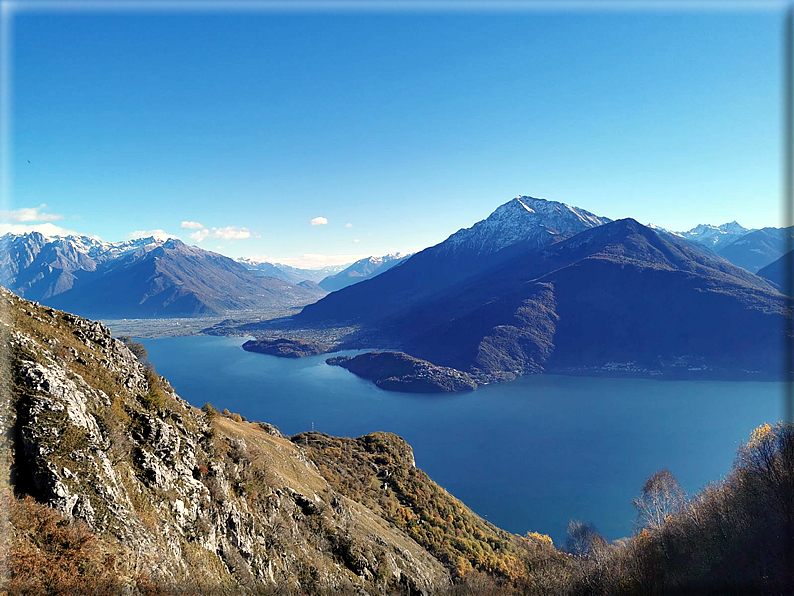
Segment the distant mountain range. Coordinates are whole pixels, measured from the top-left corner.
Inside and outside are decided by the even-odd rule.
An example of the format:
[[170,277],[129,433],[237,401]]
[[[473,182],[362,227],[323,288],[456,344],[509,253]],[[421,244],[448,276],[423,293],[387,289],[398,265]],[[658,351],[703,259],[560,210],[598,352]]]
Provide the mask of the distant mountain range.
[[349,266],[338,273],[326,277],[319,282],[319,286],[328,292],[332,292],[376,276],[386,271],[399,264],[411,256],[398,253],[377,257],[373,256],[359,260]]
[[336,274],[348,267],[348,264],[341,265],[327,266],[315,269],[305,269],[292,267],[281,263],[273,263],[265,261],[260,261],[242,257],[235,260],[250,270],[264,276],[271,277],[296,284],[306,281],[312,282],[318,284],[327,277]]
[[24,297],[79,314],[98,318],[181,317],[217,315],[232,311],[281,308],[304,305],[322,296],[325,291],[309,284],[298,285],[254,273],[228,257],[185,244],[177,239],[160,240],[150,237],[119,243],[106,243],[84,236],[48,237],[35,232],[24,234],[6,234],[0,238],[0,284]]
[[744,268],[754,273],[783,256],[789,246],[788,242],[794,235],[794,228],[776,228],[768,227],[749,232],[745,235],[718,250],[719,254],[734,264]]
[[301,269],[282,264],[254,260],[247,258],[239,258],[235,260],[242,264],[248,269],[261,275],[271,277],[296,284],[303,282],[309,282],[316,284],[326,292],[332,292],[375,276],[398,264],[409,256],[400,253],[396,253],[378,257],[372,256],[361,259],[351,264],[324,267],[316,269]]
[[[519,197],[498,208],[491,216],[372,279],[337,291],[306,307],[294,318],[303,324],[359,324],[361,336],[440,365],[467,371],[482,381],[505,379],[521,374],[544,371],[636,373],[644,374],[771,375],[779,373],[779,347],[784,327],[783,297],[770,282],[734,265],[714,251],[677,234],[659,233],[630,219],[613,222],[577,208],[541,199]],[[743,231],[731,223],[719,235],[693,234],[707,245],[717,246]],[[747,234],[724,245],[733,246]]]
[[701,224],[685,232],[674,232],[653,226],[656,230],[683,238],[712,250],[734,264],[754,273],[781,257],[787,249],[789,239],[794,237],[794,229],[769,227],[760,229],[746,229],[735,221],[717,226],[708,224]]
[[686,239],[714,250],[721,248],[740,238],[753,230],[747,229],[735,221],[717,226],[709,224],[701,224],[690,230],[685,232],[678,232],[676,234]]

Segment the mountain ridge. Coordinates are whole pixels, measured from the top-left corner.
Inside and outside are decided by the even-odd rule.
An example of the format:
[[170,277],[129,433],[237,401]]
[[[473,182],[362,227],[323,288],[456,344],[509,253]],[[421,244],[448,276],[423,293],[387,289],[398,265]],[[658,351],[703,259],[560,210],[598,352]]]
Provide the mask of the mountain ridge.
[[318,285],[328,292],[332,292],[376,276],[398,265],[411,256],[397,252],[378,257],[372,256],[361,259],[353,263],[341,271],[327,276],[320,281]]
[[113,244],[77,236],[47,238],[35,232],[23,235],[4,235],[0,240],[5,257],[0,264],[0,285],[19,291],[33,299],[82,314],[112,318],[186,317],[223,314],[229,311],[299,306],[315,300],[325,293],[320,288],[295,284],[251,273],[242,265],[225,256],[188,245],[177,239],[144,238]]
[[631,219],[614,221],[535,251],[521,254],[497,267],[467,279],[373,324],[376,335],[414,356],[472,374],[480,382],[508,380],[520,375],[542,372],[609,372],[609,363],[625,363],[616,370],[636,374],[700,374],[702,378],[727,374],[733,369],[762,370],[766,375],[778,376],[779,348],[772,338],[783,335],[783,297],[764,280],[687,241],[662,238],[652,230]]
[[522,196],[501,205],[487,218],[456,232],[440,243],[416,253],[396,267],[375,277],[342,289],[304,308],[295,318],[300,321],[372,321],[383,317],[431,294],[496,265],[516,254],[550,244],[607,221],[584,210],[553,201]]

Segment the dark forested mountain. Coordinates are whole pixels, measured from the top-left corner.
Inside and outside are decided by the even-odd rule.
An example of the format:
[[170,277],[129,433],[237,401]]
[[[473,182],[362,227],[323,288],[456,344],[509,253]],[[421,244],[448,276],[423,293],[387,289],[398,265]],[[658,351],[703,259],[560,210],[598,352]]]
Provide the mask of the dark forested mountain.
[[718,249],[717,252],[732,263],[754,273],[778,259],[788,250],[791,239],[794,235],[794,228],[778,228],[768,227],[752,231]]
[[304,321],[373,321],[400,310],[476,274],[493,267],[518,254],[545,246],[610,221],[579,208],[552,201],[522,196],[500,206],[486,219],[469,228],[460,230],[441,243],[417,253],[401,264],[373,278],[343,289],[304,309],[298,318]]
[[721,376],[731,372],[758,371],[764,374],[779,374],[779,350],[784,330],[783,297],[766,281],[684,240],[661,236],[630,218],[606,224],[546,247],[522,254],[456,285],[440,291],[371,324],[384,341],[436,364],[469,372],[483,380],[503,379],[532,372],[590,370],[653,374],[703,371],[705,375]]
[[784,293],[787,273],[789,275],[794,274],[794,249],[785,254],[777,260],[759,270],[756,275],[764,278],[773,284]]
[[376,276],[388,270],[406,260],[411,255],[404,255],[400,253],[396,253],[378,257],[368,257],[355,262],[343,270],[335,274],[327,276],[319,282],[319,286],[328,292],[332,292]]
[[233,310],[282,307],[306,304],[323,295],[324,291],[315,286],[299,286],[250,272],[242,265],[224,256],[187,245],[176,239],[162,240],[147,238],[120,243],[107,243],[83,236],[47,238],[37,233],[20,235],[7,234],[0,239],[0,284],[29,298],[79,313],[99,317],[139,317],[211,315]]

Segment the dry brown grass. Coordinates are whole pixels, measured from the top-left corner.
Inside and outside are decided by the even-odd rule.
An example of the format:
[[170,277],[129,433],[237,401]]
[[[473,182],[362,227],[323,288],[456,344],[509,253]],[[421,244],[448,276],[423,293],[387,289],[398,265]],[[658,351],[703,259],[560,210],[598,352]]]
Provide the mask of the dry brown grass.
[[76,520],[68,520],[57,511],[39,503],[28,496],[21,499],[13,497],[9,491],[4,491],[1,498],[3,509],[8,512],[13,530],[9,540],[8,561],[8,577],[4,589],[10,594],[79,594],[100,595],[121,593],[122,585],[119,579],[118,554],[108,545],[91,532],[87,525]]

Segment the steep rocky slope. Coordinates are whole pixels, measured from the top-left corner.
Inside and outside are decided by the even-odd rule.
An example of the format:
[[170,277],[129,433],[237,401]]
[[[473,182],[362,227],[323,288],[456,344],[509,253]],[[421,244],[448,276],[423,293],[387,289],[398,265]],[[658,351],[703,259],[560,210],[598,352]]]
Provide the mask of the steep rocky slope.
[[[94,593],[109,591],[161,592],[178,586],[183,593],[430,593],[445,588],[458,573],[457,562],[442,558],[411,529],[373,506],[372,492],[376,478],[366,474],[351,480],[370,491],[368,498],[355,499],[364,491],[348,492],[337,480],[353,471],[332,454],[307,456],[303,448],[269,425],[246,422],[239,415],[221,416],[207,405],[202,412],[186,403],[146,362],[142,346],[115,339],[103,325],[32,303],[0,288],[0,316],[4,350],[0,415],[3,461],[0,489],[11,513],[7,586],[12,593],[48,588],[42,584],[60,576],[60,592],[86,583],[90,570],[102,569]],[[482,552],[483,546],[497,559],[510,553],[519,570],[537,567],[540,561],[565,561],[543,537],[518,538],[488,525],[424,476],[424,490],[434,486],[439,495],[436,507],[454,506],[455,516],[480,532],[470,539],[473,550]],[[411,449],[395,436],[380,434],[391,445],[390,456],[400,461],[398,476],[414,475]],[[394,498],[388,486],[378,489],[385,503],[399,497],[407,517],[426,515],[407,486]],[[476,560],[461,569],[486,568]],[[71,560],[75,574],[63,573]],[[59,531],[42,536],[47,527]]]

